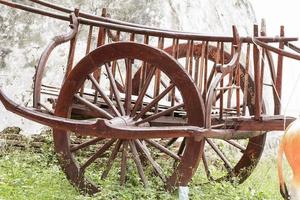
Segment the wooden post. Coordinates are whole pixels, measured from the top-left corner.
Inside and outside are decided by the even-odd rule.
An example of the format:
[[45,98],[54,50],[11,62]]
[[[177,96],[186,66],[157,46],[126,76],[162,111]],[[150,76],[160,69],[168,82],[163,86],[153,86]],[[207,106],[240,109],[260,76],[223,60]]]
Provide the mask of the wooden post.
[[[264,49],[262,49],[261,56],[262,56],[261,61],[261,79],[260,88],[261,86],[260,92],[260,96],[261,100],[260,100],[262,103],[263,99],[263,94],[264,78],[264,74],[265,62],[265,58],[266,50]],[[260,35],[262,36],[266,36],[266,26],[265,19],[262,19],[261,22],[261,26]]]
[[[73,66],[75,51],[77,40],[77,35],[78,35],[76,32],[76,36],[70,41],[70,45],[68,58],[66,70],[65,74],[64,79],[65,80],[71,71]],[[78,17],[79,13],[79,9],[75,9],[74,14],[75,12],[76,17]]]
[[[277,73],[275,86],[277,91],[277,93],[279,97],[278,101],[282,100],[281,99],[282,87],[282,74],[283,60],[283,56],[279,54],[278,56]],[[281,111],[281,104],[280,102],[276,104],[274,112],[275,115],[279,115]],[[281,26],[280,29],[280,37],[284,37],[284,26]],[[282,49],[284,49],[284,43],[282,40],[279,44],[279,48]]]
[[[254,44],[253,49],[254,70],[255,88],[255,111],[254,116],[256,120],[260,120],[259,119],[261,115],[261,79],[260,60],[260,55],[258,47]],[[254,25],[254,34],[253,32],[254,37],[258,37],[258,25]]]
[[[97,47],[101,46],[105,43],[106,33],[106,29],[104,27],[100,27],[99,30],[98,34]],[[94,78],[99,82],[100,82],[101,74],[101,65],[98,70],[96,70],[93,74]],[[101,15],[102,17],[106,17],[107,13],[106,7],[102,9],[102,13]],[[98,94],[97,90],[95,90],[94,97],[94,101],[96,104],[97,100]]]

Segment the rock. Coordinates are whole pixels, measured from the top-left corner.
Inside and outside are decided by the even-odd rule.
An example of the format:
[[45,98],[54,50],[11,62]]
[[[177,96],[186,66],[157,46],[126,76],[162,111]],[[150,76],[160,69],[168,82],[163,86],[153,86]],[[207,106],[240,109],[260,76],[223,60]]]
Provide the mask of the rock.
[[[231,25],[236,24],[242,35],[251,34],[252,25],[255,21],[255,16],[251,5],[248,0],[230,0],[226,1],[220,0],[211,1],[193,0],[119,0],[92,0],[88,1],[78,0],[54,0],[50,1],[71,8],[77,7],[84,11],[94,14],[100,15],[102,7],[106,7],[113,18],[146,25],[203,33],[232,35]],[[68,23],[38,15],[9,8],[0,4],[0,42],[1,46],[6,48],[4,54],[0,52],[0,61],[7,67],[0,69],[0,74],[11,74],[0,80],[0,84],[5,81],[5,91],[9,91],[9,97],[13,98],[16,102],[22,104],[31,103],[31,92],[25,91],[32,91],[32,80],[38,60],[42,52],[53,36],[64,33],[68,31]],[[57,48],[51,57],[47,66],[45,77],[42,83],[60,86],[61,84],[66,64],[66,59],[68,52],[63,48]],[[1,121],[0,128],[14,124],[22,128],[25,134],[30,134],[39,132],[41,128],[38,124],[30,122],[7,112],[2,105],[0,105]],[[87,28],[86,26],[79,35],[76,55],[85,55]],[[5,54],[5,59],[1,59],[1,55]],[[23,4],[24,1],[17,1]]]
[[0,132],[0,137],[1,135],[14,134],[19,134],[21,132],[21,128],[17,127],[8,127],[6,128]]

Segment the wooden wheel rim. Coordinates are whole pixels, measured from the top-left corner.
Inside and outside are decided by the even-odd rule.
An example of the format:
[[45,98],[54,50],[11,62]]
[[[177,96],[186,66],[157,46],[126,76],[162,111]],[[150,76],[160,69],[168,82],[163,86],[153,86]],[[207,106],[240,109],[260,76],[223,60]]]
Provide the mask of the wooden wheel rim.
[[[124,58],[143,60],[154,65],[170,77],[172,81],[177,87],[181,91],[187,114],[189,125],[202,126],[204,117],[203,107],[203,101],[198,92],[196,87],[193,82],[184,70],[180,66],[177,61],[172,58],[164,51],[140,44],[128,42],[120,42],[118,43],[110,44],[100,47],[89,54],[80,61],[72,71],[62,86],[55,110],[55,115],[62,117],[69,117],[70,113],[70,107],[72,104],[73,96],[80,88],[88,74],[94,71],[98,66],[113,60]],[[70,151],[70,147],[69,134],[65,131],[54,129],[53,133],[55,149],[59,157],[60,163],[67,177],[71,182],[80,189],[91,194],[98,192],[98,187],[80,175],[79,166],[73,155]],[[192,177],[201,158],[203,147],[203,141],[197,142],[191,138],[186,141],[187,146],[179,164],[167,181],[167,187],[170,188],[177,185],[186,185]]]
[[[266,134],[262,134],[264,135],[257,136],[249,139],[246,149],[240,159],[235,165],[230,174],[229,173],[223,177],[218,179],[222,180],[225,179],[229,179],[238,177],[238,182],[241,183],[247,179],[250,175],[257,165],[259,161],[263,151],[266,138]],[[248,94],[247,104],[250,114],[254,114],[254,107],[252,98],[254,98],[254,83],[252,77],[249,76],[249,83],[248,87],[251,88],[252,93]],[[217,51],[217,47],[209,45],[208,50],[208,59],[212,61],[216,60]],[[179,44],[178,59],[186,57],[187,52],[188,48],[188,44]],[[241,63],[240,65],[241,88],[244,88],[244,79],[241,78],[245,76],[245,68]],[[201,54],[202,44],[196,44],[194,47],[194,55],[197,54],[200,58]],[[139,79],[139,70],[135,75],[133,80],[134,88],[137,88]],[[224,50],[224,59],[225,63],[229,62],[231,55]],[[173,50],[173,46],[166,48],[165,47],[164,51],[171,55]]]

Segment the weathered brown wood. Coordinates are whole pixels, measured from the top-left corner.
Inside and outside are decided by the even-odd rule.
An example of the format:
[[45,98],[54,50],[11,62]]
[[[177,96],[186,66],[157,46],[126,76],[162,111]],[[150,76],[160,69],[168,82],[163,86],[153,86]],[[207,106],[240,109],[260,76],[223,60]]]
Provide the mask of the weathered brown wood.
[[[263,95],[264,85],[265,67],[265,63],[266,51],[267,50],[263,49],[261,51],[261,81],[260,85],[261,87],[260,92],[261,92],[260,94],[261,100],[259,101],[263,102]],[[261,22],[261,26],[260,35],[262,36],[266,36],[266,26],[265,21],[263,18]]]
[[185,68],[188,72],[189,68],[190,58],[191,50],[192,46],[191,48],[191,42],[193,42],[189,40],[187,41],[188,47],[186,52],[185,67]]
[[[223,101],[224,91],[222,90],[220,91],[219,106],[219,119],[222,119],[223,117],[223,109],[224,105]],[[221,46],[220,55],[221,65],[224,65],[224,44],[222,41]],[[224,82],[223,77],[220,81],[220,87],[222,88],[224,84]]]
[[236,69],[236,79],[235,77],[236,83],[236,110],[237,116],[240,116],[241,112],[240,111],[240,66],[239,63]]
[[107,176],[109,172],[110,171],[114,161],[115,160],[120,148],[122,144],[122,140],[118,140],[113,150],[112,151],[110,156],[107,162],[105,169],[102,174],[101,177],[101,179],[105,179]]
[[211,174],[209,170],[207,160],[204,152],[202,155],[202,159],[205,171],[206,175],[208,180],[212,180]]
[[[86,52],[85,53],[86,55],[90,52],[92,40],[93,28],[93,26],[89,26],[89,28],[87,40]],[[82,96],[84,92],[84,90],[85,84],[83,84],[80,90],[80,95]]]
[[[160,91],[161,79],[161,73],[160,69],[156,69],[155,76],[154,92],[153,96],[154,98],[158,96]],[[163,49],[164,47],[164,38],[159,38],[158,43],[158,47],[159,49]],[[157,114],[158,110],[158,106],[156,103],[155,107],[155,111]]]
[[120,185],[125,185],[126,176],[127,166],[127,162],[128,146],[128,142],[126,139],[123,143],[123,149],[122,154],[121,165],[120,180]]
[[212,140],[208,139],[206,139],[207,142],[216,153],[224,163],[225,166],[228,171],[231,172],[233,168],[230,162],[226,157],[224,154],[217,146]]
[[[123,32],[135,32],[135,34],[148,35],[159,37],[170,38],[176,38],[184,40],[193,39],[193,40],[206,41],[219,42],[217,41],[226,42],[232,42],[233,38],[227,36],[203,35],[195,33],[187,32],[183,32],[168,30],[159,29],[151,27],[145,27],[145,26],[128,23],[126,23],[116,20],[102,18],[98,16],[94,16],[86,13],[81,13],[79,18],[79,22],[86,25],[91,25],[99,27],[105,27],[109,29],[114,29],[119,30]],[[69,18],[67,16],[58,14],[40,9],[35,8],[17,3],[9,2],[6,0],[0,0],[0,4],[3,4],[14,8],[19,9],[46,16],[58,19],[65,21],[69,21]],[[268,42],[290,41],[297,41],[298,38],[294,37],[288,37],[284,38],[276,37],[258,37],[261,41]],[[253,37],[241,37],[242,41],[246,43],[252,42]],[[70,14],[73,10],[72,9],[68,9],[63,11]]]
[[112,89],[114,96],[118,106],[118,109],[121,114],[121,115],[125,115],[125,112],[124,107],[121,101],[119,91],[116,85],[116,83],[113,75],[112,72],[111,66],[108,66],[110,65],[106,63],[105,66],[106,70],[110,83],[110,85]]
[[130,148],[133,155],[133,159],[135,163],[140,177],[145,187],[149,186],[148,185],[148,181],[146,176],[145,176],[141,161],[138,154],[135,144],[131,139],[129,142],[129,144]]
[[166,176],[164,174],[162,169],[159,164],[155,161],[151,155],[150,151],[149,150],[145,144],[144,144],[139,140],[135,140],[135,142],[137,145],[142,151],[146,156],[147,158],[150,162],[153,167],[159,176],[163,181],[166,181]]
[[[111,65],[112,65],[112,71],[114,78],[116,75],[116,69],[118,68],[120,71],[119,66],[119,65],[118,61],[113,61]],[[113,37],[115,42],[121,41],[120,40],[120,31],[117,31],[116,35],[115,36],[111,36]],[[121,78],[121,80],[124,80],[124,78],[123,78],[121,73],[119,73],[119,74]],[[122,85],[125,87],[125,84]]]
[[191,76],[193,75],[193,67],[194,53],[194,42],[192,39],[190,43],[191,43],[190,54],[189,52],[190,59],[189,57],[188,71]]
[[[105,45],[90,53],[78,63],[77,69],[68,70],[64,84],[59,95],[60,88],[49,88],[46,92],[56,98],[59,93],[57,104],[55,99],[51,100],[55,109],[55,116],[48,115],[27,109],[14,103],[0,91],[0,99],[8,110],[54,128],[55,146],[62,158],[71,162],[67,177],[76,185],[86,181],[82,176],[74,177],[78,169],[82,172],[105,151],[113,145],[113,140],[119,141],[113,150],[103,174],[103,178],[107,175],[122,143],[121,184],[125,183],[127,156],[125,145],[130,139],[130,145],[139,174],[143,182],[147,186],[147,180],[137,153],[136,146],[145,154],[159,176],[170,185],[186,184],[190,180],[202,154],[203,142],[197,142],[205,137],[223,139],[231,145],[239,149],[247,155],[253,147],[253,137],[260,136],[259,144],[263,145],[264,137],[262,131],[275,130],[282,130],[286,120],[282,118],[268,118],[262,117],[262,105],[264,69],[264,57],[267,57],[271,64],[270,52],[274,52],[279,55],[278,68],[282,68],[282,60],[284,56],[300,59],[299,55],[290,52],[284,51],[282,45],[296,38],[286,38],[283,33],[279,38],[265,37],[239,37],[235,27],[233,29],[234,37],[209,36],[183,32],[165,30],[115,21],[78,12],[80,24],[90,26],[91,33],[93,25],[103,30],[98,39],[98,43],[105,44],[105,37],[109,37],[107,41],[112,44]],[[77,146],[69,146],[69,139],[68,131],[78,132],[82,135],[104,138],[113,138],[85,162],[80,170],[76,164],[72,164],[75,151],[93,144],[98,140],[92,140]],[[172,157],[179,162],[170,179],[164,177],[162,170],[151,155],[147,147],[140,140],[152,141],[152,146]],[[244,87],[243,116],[247,108],[252,115],[252,101],[249,97],[252,93],[252,81],[249,77],[250,43],[254,45],[253,55],[255,71],[255,104],[260,109],[255,114],[255,118],[250,117],[246,118],[240,117],[240,89]],[[177,138],[185,137],[179,148],[177,157],[152,138]],[[101,73],[96,72],[95,77],[89,78],[89,74],[105,64],[106,72],[102,74],[109,78],[111,93],[111,100],[100,87],[99,81]],[[96,117],[105,117],[111,120],[99,118],[86,120],[72,120],[70,114],[76,115],[76,105],[85,107],[83,116],[88,119],[90,110],[97,113]],[[142,61],[139,79],[138,91],[132,89],[133,59]],[[168,52],[168,48],[163,51],[149,47],[149,38],[154,39],[159,38],[158,49],[163,49],[163,38],[170,38],[173,42],[172,52]],[[7,5],[65,20],[63,16],[9,2],[3,2]],[[88,78],[92,81],[96,93],[87,99],[82,98],[87,96],[83,90],[78,93],[80,88]],[[241,53],[241,43],[248,43],[246,65],[246,73],[238,60]],[[247,149],[227,139],[251,138]],[[215,145],[210,143],[231,173],[231,167],[229,161]],[[277,70],[277,76],[272,68],[271,75],[277,87],[281,85],[282,70]],[[177,60],[186,56],[186,71],[182,70],[180,65],[172,58],[167,56],[166,52],[171,54]],[[123,79],[118,61],[125,58],[126,70],[126,80]],[[134,37],[138,34],[144,37],[146,45],[138,44]],[[207,70],[208,60],[216,62],[208,78]],[[224,42],[232,44],[232,56],[224,50]],[[223,92],[228,92],[228,109],[223,106]],[[232,106],[234,99],[230,97],[232,89],[236,89],[236,107]],[[169,104],[158,102],[170,93]],[[169,78],[170,83],[163,82],[160,70]],[[280,48],[271,47],[268,43],[280,41]],[[213,107],[215,99],[221,99],[219,108]],[[122,38],[132,41],[127,43],[119,42],[122,31]],[[219,109],[219,116],[211,114],[212,109]],[[224,86],[223,78],[229,76],[229,84]],[[206,99],[206,105],[205,109],[199,92],[203,92],[202,97]],[[69,66],[74,57],[71,46]],[[149,91],[155,91],[153,96],[145,93],[150,85]],[[215,54],[214,42],[218,42],[216,50],[222,53]],[[90,32],[87,43],[87,54],[90,45]],[[183,103],[174,94],[182,94]],[[150,84],[154,72],[155,76],[154,85]],[[258,46],[262,47],[262,55],[260,58]],[[121,81],[115,77],[118,69]],[[244,72],[245,82],[239,81]],[[196,78],[193,83],[188,74]],[[208,166],[204,167],[209,178]],[[168,118],[169,122],[164,123],[162,119]],[[221,92],[216,98],[216,90]],[[287,118],[287,124],[293,119]],[[153,105],[158,113],[153,112]],[[94,105],[90,99],[95,98]],[[188,44],[182,43],[178,41],[184,42],[188,40]],[[199,86],[198,91],[194,83]],[[161,87],[165,89],[160,93]],[[199,56],[196,50],[200,50]],[[278,113],[281,109],[276,108]],[[73,99],[74,95],[78,100]]]
[[125,105],[125,111],[127,115],[129,115],[131,110],[132,93],[132,61],[128,59],[125,59],[126,69],[126,88]]
[[200,93],[202,93],[203,87],[203,80],[204,82],[203,77],[204,70],[205,60],[205,51],[206,47],[205,46],[206,44],[203,40],[202,45],[201,51],[200,66],[199,73],[197,78],[198,80],[198,87],[200,91]]
[[144,123],[149,122],[158,118],[162,116],[163,116],[167,115],[180,108],[184,106],[184,103],[180,103],[182,104],[179,104],[175,106],[169,108],[163,111],[152,115],[146,118],[139,121],[135,122],[135,125],[138,125]]
[[96,112],[101,116],[99,117],[103,117],[109,119],[113,119],[113,116],[109,113],[103,109],[100,108],[94,104],[80,96],[81,95],[75,95],[75,98],[85,105],[89,108]]
[[[106,36],[107,29],[104,27],[99,27],[98,34],[97,43],[97,47],[99,47],[105,44]],[[101,76],[102,66],[99,66],[98,70],[94,71],[93,75],[95,79],[99,82],[101,81]],[[94,99],[94,103],[98,102],[97,101],[98,96],[98,92],[99,91],[95,90]],[[101,15],[102,17],[106,17],[107,13],[106,9],[104,8],[103,7]]]
[[[277,72],[275,85],[277,93],[279,97],[279,99],[281,99],[282,91],[282,82],[283,64],[283,56],[279,54],[278,56],[277,65]],[[276,104],[275,107],[274,114],[280,114],[281,110],[281,104]],[[284,37],[284,26],[281,26],[280,29],[280,36]],[[283,50],[284,48],[284,42],[279,42],[279,49]]]
[[96,138],[88,141],[75,146],[72,146],[70,149],[71,152],[74,152],[86,147],[91,146],[89,145],[93,145],[102,140],[104,140],[104,138]]
[[237,148],[242,152],[240,153],[244,153],[246,149],[247,148],[241,145],[237,142],[236,142],[233,140],[223,140],[225,141],[233,146]]
[[[264,119],[260,118],[258,121],[251,118],[247,118],[243,119],[242,118],[238,119],[230,119],[235,122],[233,123],[235,127],[236,130],[241,130],[241,131],[245,130],[252,131],[261,131],[280,130],[284,130],[285,128],[284,124],[286,123],[286,126],[295,120],[295,118],[289,117],[284,118],[284,116],[280,116],[276,119],[270,119],[266,118]],[[229,120],[226,122],[230,124],[230,120]]]
[[110,140],[106,143],[94,154],[83,163],[80,168],[80,172],[83,173],[84,173],[85,169],[89,166],[97,159],[102,156],[104,152],[105,152],[115,143],[116,139],[112,139]]
[[219,64],[220,60],[220,45],[221,47],[220,42],[218,42],[217,45],[216,49],[217,49],[215,58],[213,67],[212,68],[207,81],[207,85],[210,86],[211,83],[216,71],[216,65]]
[[172,84],[171,85],[167,87],[164,91],[152,100],[146,107],[141,110],[139,114],[137,114],[134,118],[134,120],[136,120],[140,118],[147,112],[155,105],[158,105],[158,102],[169,93],[169,91],[173,89],[175,86],[176,85]]
[[246,56],[245,71],[244,82],[243,99],[243,104],[242,115],[245,116],[247,107],[248,99],[248,90],[249,82],[248,84],[250,69],[250,43],[247,44]]
[[134,116],[141,105],[142,105],[143,99],[146,93],[150,83],[155,73],[156,69],[157,68],[153,67],[151,68],[146,80],[145,79],[145,84],[144,84],[133,108],[130,116]]
[[95,88],[99,93],[107,105],[112,109],[113,113],[117,116],[121,116],[121,115],[117,108],[116,108],[114,104],[105,93],[96,80],[92,75],[88,75],[89,81],[90,79],[92,83]]
[[179,160],[177,161],[181,160],[180,156],[179,156],[175,153],[171,151],[167,148],[156,142],[152,140],[145,140],[148,144],[156,148],[162,152],[168,155],[176,160]]
[[49,57],[52,52],[56,47],[73,39],[77,35],[79,24],[75,14],[72,14],[70,18],[71,18],[71,28],[72,30],[70,32],[63,35],[58,36],[54,37],[47,47],[43,52],[39,60],[36,70],[34,78],[34,82],[33,105],[34,108],[40,108],[39,104],[40,102],[42,79],[44,75],[45,68]]
[[205,58],[204,69],[204,86],[203,95],[202,95],[205,100],[206,98],[206,96],[208,88],[207,80],[208,70],[208,62],[209,58],[208,55],[209,41],[207,41],[205,45],[205,56],[204,60]]
[[[259,46],[254,45],[253,48],[253,58],[254,64],[253,62],[254,67],[254,71],[255,87],[255,119],[259,119],[261,115],[261,77],[260,58],[260,53],[258,47]],[[258,35],[258,25],[254,25],[254,34],[253,32],[254,37],[257,37]]]

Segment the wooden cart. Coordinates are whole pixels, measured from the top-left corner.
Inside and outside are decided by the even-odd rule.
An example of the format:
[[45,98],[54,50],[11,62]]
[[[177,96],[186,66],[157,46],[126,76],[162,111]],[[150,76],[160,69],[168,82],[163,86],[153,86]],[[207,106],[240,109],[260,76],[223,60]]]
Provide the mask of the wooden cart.
[[[300,49],[290,43],[298,38],[286,37],[282,26],[280,37],[267,37],[263,29],[259,34],[258,25],[254,26],[253,37],[240,37],[235,26],[232,27],[233,36],[216,36],[159,29],[110,19],[104,8],[101,17],[81,12],[77,9],[73,10],[39,0],[30,1],[54,10],[52,12],[5,0],[0,0],[0,3],[11,7],[70,22],[70,32],[53,38],[41,56],[36,71],[34,82],[33,105],[32,109],[17,105],[1,91],[0,98],[6,109],[19,115],[53,128],[53,135],[55,150],[59,158],[60,164],[71,183],[83,191],[92,194],[98,192],[101,187],[101,180],[108,176],[113,164],[120,168],[119,182],[123,186],[128,178],[128,172],[132,173],[128,163],[132,163],[136,168],[142,184],[148,186],[148,179],[160,177],[167,189],[187,185],[196,171],[201,160],[203,161],[201,167],[208,181],[213,180],[237,180],[241,183],[250,175],[260,159],[264,145],[267,131],[280,130],[293,121],[293,118],[280,116],[283,57],[287,57],[300,60]],[[42,80],[49,56],[56,47],[70,41],[70,45],[64,80],[61,87],[45,85]],[[77,64],[73,64],[79,27],[89,26],[86,41],[86,55]],[[267,115],[263,99],[265,87],[271,87],[273,101],[271,114]],[[221,162],[222,167],[212,170],[215,162]],[[97,49],[92,48],[95,36]],[[100,170],[96,175],[92,169]],[[285,52],[284,47],[293,50]],[[147,165],[153,169],[146,171]],[[250,59],[254,67],[250,68]],[[277,63],[272,59],[277,56]]]

